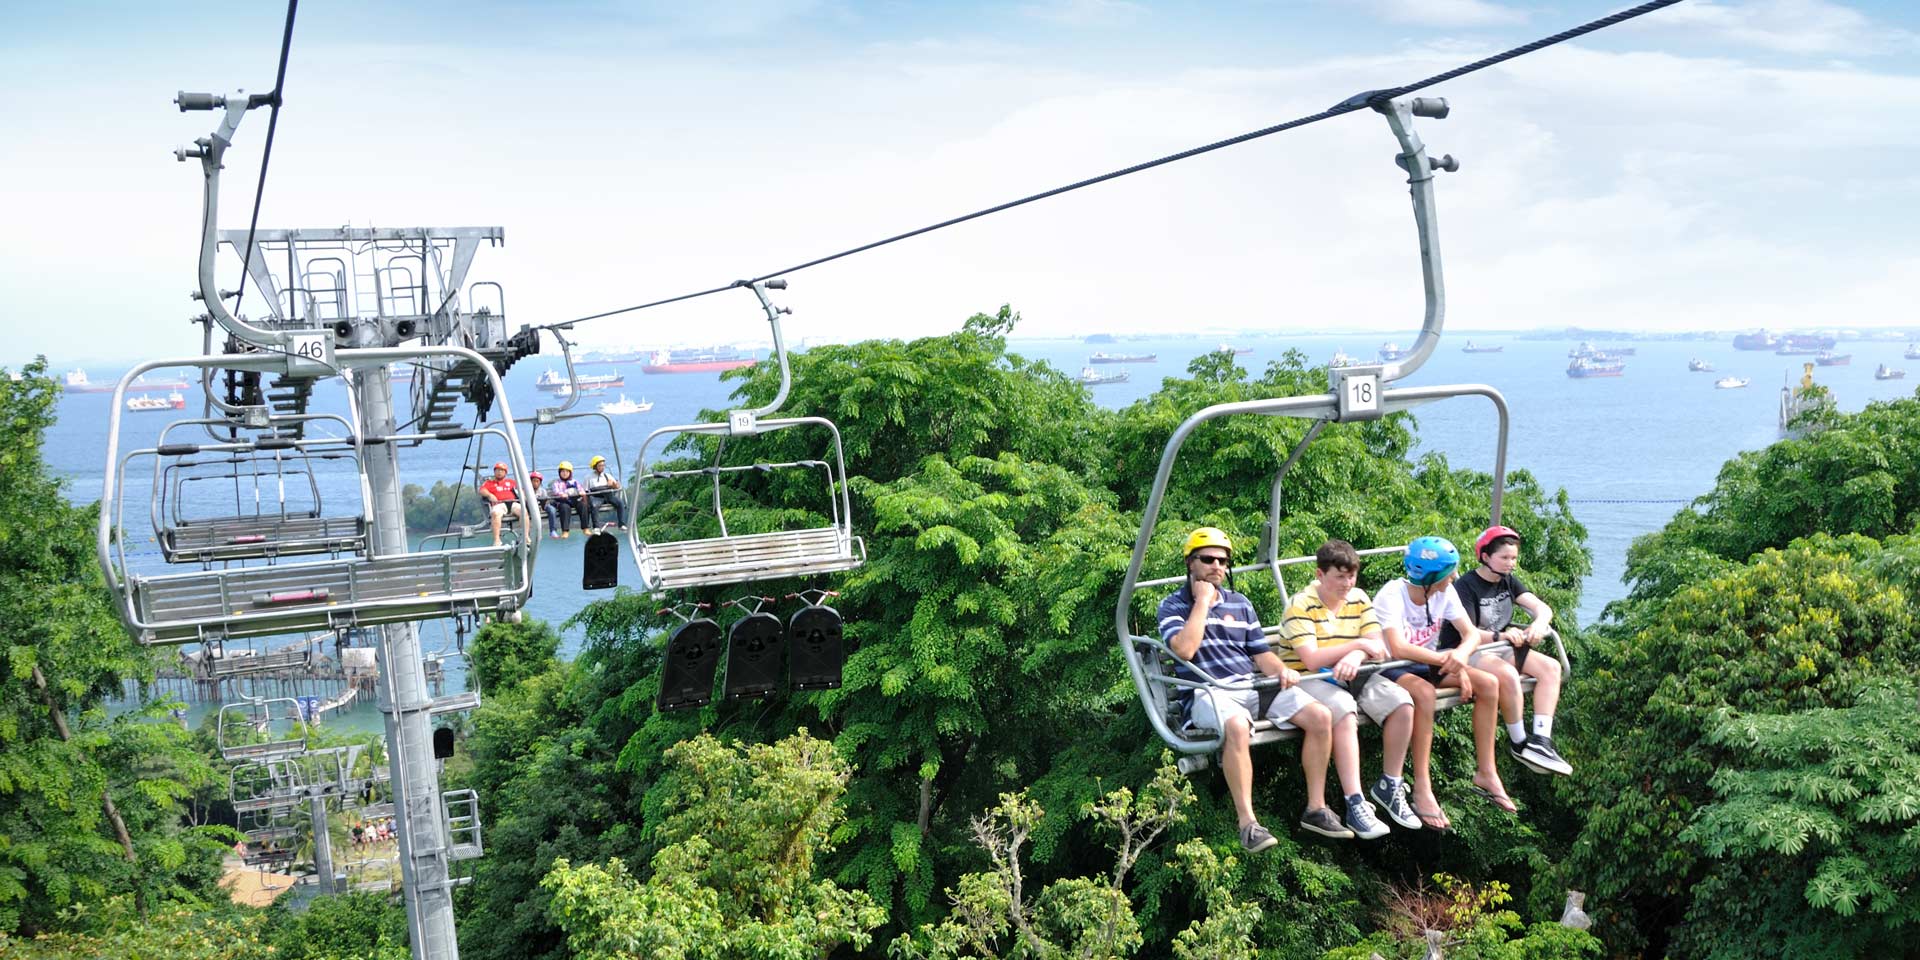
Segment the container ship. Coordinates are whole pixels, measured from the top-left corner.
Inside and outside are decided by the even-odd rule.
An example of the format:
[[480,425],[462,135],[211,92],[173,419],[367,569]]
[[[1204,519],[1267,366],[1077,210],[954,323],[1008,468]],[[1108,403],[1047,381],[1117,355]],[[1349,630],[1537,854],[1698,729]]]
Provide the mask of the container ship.
[[1091,355],[1089,362],[1093,364],[1116,364],[1149,363],[1157,362],[1157,354],[1112,354],[1101,352],[1097,352]]
[[1078,379],[1081,384],[1091,386],[1127,382],[1130,378],[1130,374],[1125,371],[1102,372],[1089,367],[1084,367]]
[[[66,372],[63,380],[65,393],[95,393],[112,392],[115,388],[115,382],[95,383],[90,381],[86,372],[80,368]],[[178,379],[150,380],[143,376],[138,378],[127,388],[128,392],[175,391],[188,389],[190,385],[184,380]]]
[[1572,360],[1567,369],[1567,375],[1572,378],[1618,377],[1624,375],[1625,361],[1587,357],[1579,357]]
[[[624,386],[624,375],[616,373],[594,375],[576,374],[577,385],[582,391],[597,390]],[[571,389],[569,379],[558,371],[550,368],[535,382],[536,388],[543,391],[559,393],[564,389]]]
[[750,355],[743,355],[734,350],[703,349],[679,351],[657,351],[641,368],[644,374],[665,374],[719,372],[753,365],[758,361]]
[[1767,333],[1763,328],[1755,333],[1737,335],[1733,338],[1732,345],[1736,350],[1772,350],[1778,345],[1778,341]]

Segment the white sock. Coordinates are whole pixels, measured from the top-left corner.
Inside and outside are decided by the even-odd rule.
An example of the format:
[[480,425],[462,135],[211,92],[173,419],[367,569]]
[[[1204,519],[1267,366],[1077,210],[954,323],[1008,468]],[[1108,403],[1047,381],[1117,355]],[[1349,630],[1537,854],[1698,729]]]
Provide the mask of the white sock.
[[1525,728],[1522,722],[1505,723],[1511,742],[1518,744],[1524,742],[1526,738]]
[[1550,737],[1552,733],[1553,717],[1549,715],[1540,715],[1536,714],[1533,719],[1533,733],[1539,736]]

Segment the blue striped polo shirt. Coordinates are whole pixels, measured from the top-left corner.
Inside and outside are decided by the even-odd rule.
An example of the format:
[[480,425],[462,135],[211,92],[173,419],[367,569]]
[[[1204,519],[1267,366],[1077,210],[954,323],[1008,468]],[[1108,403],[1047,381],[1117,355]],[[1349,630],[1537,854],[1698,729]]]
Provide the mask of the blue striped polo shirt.
[[[1272,651],[1261,631],[1261,625],[1251,603],[1245,595],[1220,587],[1221,598],[1211,607],[1201,643],[1191,660],[1196,666],[1217,678],[1256,673],[1253,657]],[[1185,585],[1160,603],[1158,611],[1160,636],[1170,645],[1173,639],[1185,626],[1194,603],[1190,587]],[[1203,680],[1182,665],[1177,668],[1176,675],[1190,680]]]

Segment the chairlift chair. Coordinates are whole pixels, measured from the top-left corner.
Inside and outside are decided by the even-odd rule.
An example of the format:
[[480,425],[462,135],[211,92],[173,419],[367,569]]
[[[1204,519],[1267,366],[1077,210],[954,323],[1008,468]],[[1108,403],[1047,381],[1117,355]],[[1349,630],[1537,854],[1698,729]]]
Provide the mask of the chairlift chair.
[[[727,422],[666,426],[649,433],[636,456],[635,480],[628,484],[629,547],[645,588],[657,596],[669,590],[735,584],[790,577],[804,577],[852,570],[865,562],[865,543],[852,533],[850,501],[840,432],[830,419],[814,416],[765,419],[781,407],[790,389],[791,375],[779,316],[787,310],[773,306],[766,291],[786,288],[785,280],[740,284],[754,290],[769,321],[781,378],[777,394],[765,407],[731,411]],[[823,526],[736,535],[728,527],[722,495],[722,479],[738,473],[820,469],[825,477],[829,518]],[[712,483],[713,517],[719,536],[685,540],[643,540],[639,512],[648,501],[642,489],[647,483],[686,477],[709,477]],[[831,438],[829,458],[786,462],[727,465],[721,462],[728,438],[749,438],[795,427],[823,428]],[[646,455],[656,441],[699,435],[721,437],[712,465],[691,469],[648,469]]]
[[[1283,416],[1315,421],[1276,470],[1267,520],[1255,561],[1233,567],[1234,574],[1270,573],[1281,598],[1289,597],[1284,568],[1314,561],[1311,555],[1280,558],[1278,549],[1284,477],[1328,423],[1366,421],[1449,397],[1484,396],[1494,405],[1497,423],[1490,519],[1498,524],[1503,498],[1509,415],[1505,397],[1488,385],[1388,388],[1388,384],[1417,370],[1436,347],[1444,321],[1444,297],[1437,220],[1432,191],[1433,171],[1457,169],[1451,157],[1430,161],[1412,126],[1413,117],[1445,117],[1446,102],[1419,98],[1377,104],[1373,108],[1386,115],[1403,150],[1396,161],[1409,173],[1425,288],[1426,316],[1417,342],[1404,360],[1383,365],[1356,365],[1329,370],[1330,390],[1323,394],[1215,404],[1194,413],[1178,426],[1166,443],[1143,513],[1143,520],[1118,596],[1115,615],[1118,640],[1151,726],[1167,745],[1187,755],[1203,755],[1217,750],[1223,741],[1220,731],[1182,728],[1174,700],[1177,691],[1207,685],[1175,675],[1176,665],[1218,686],[1246,688],[1273,686],[1270,678],[1228,683],[1179,658],[1154,632],[1135,630],[1135,593],[1152,588],[1171,588],[1184,582],[1184,574],[1142,580],[1143,569],[1154,539],[1164,496],[1184,442],[1198,429],[1212,420],[1236,416]],[[1291,735],[1263,721],[1255,725],[1254,743]],[[1362,557],[1399,553],[1405,545],[1361,549]],[[1205,763],[1190,756],[1181,763],[1189,772]]]
[[[143,372],[162,366],[270,367],[289,361],[265,354],[152,361],[132,369],[117,386],[109,433],[108,469],[96,546],[124,623],[141,643],[179,643],[411,621],[445,616],[518,611],[531,591],[531,569],[538,542],[532,537],[510,545],[409,552],[402,549],[274,565],[242,565],[210,570],[149,574],[130,569],[124,538],[127,464],[142,457],[251,454],[257,442],[175,444],[120,453],[120,404],[130,383]],[[337,368],[384,375],[385,364],[395,360],[461,358],[482,368],[497,393],[501,392],[498,374],[472,350],[452,347],[342,349],[335,354]],[[527,467],[511,431],[481,429],[352,438],[355,445],[464,440],[480,433],[505,438],[514,475],[526,484]],[[339,440],[275,440],[295,450],[313,444],[338,445]]]
[[243,760],[235,764],[229,774],[230,800],[237,813],[296,806],[306,801],[306,787],[300,766],[288,759],[272,760]]
[[216,739],[223,758],[231,760],[269,761],[293,756],[305,751],[307,743],[301,728],[301,715],[298,702],[292,698],[260,698],[222,705],[217,716]]
[[[154,459],[153,523],[164,558],[171,563],[211,563],[323,554],[364,553],[367,542],[367,501],[363,480],[355,512],[327,515],[314,467],[317,462],[345,461],[360,475],[351,426],[335,414],[267,415],[257,427],[219,418],[198,418],[171,422],[160,434]],[[182,426],[221,427],[251,435],[250,449],[229,454],[180,453],[186,445],[174,441],[170,432]],[[202,502],[199,490],[232,486],[232,506],[226,514],[196,517],[189,505]],[[318,421],[334,421],[346,427],[347,437],[303,440],[306,427]],[[290,502],[289,481],[303,496],[304,503]]]

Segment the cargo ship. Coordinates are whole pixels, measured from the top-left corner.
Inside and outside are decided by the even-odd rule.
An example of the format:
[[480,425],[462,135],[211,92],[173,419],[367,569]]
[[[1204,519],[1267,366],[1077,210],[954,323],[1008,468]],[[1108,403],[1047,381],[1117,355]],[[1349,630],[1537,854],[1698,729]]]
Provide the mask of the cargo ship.
[[1904,359],[1915,360],[1920,360],[1920,343],[1909,343],[1903,355]]
[[754,365],[758,361],[750,355],[743,355],[733,350],[702,349],[681,351],[656,351],[648,362],[644,363],[641,369],[644,374],[664,374],[720,372]]
[[1702,360],[1698,358],[1689,359],[1688,368],[1689,372],[1711,372],[1715,369],[1710,362]]
[[[116,385],[112,383],[92,383],[83,369],[77,369],[66,372],[63,379],[64,391],[71,393],[97,393],[112,392]],[[183,379],[150,380],[143,376],[137,378],[127,387],[128,393],[187,390],[190,385]]]
[[[624,386],[624,375],[616,373],[594,375],[576,374],[577,385],[583,392]],[[558,393],[571,388],[568,377],[556,370],[549,368],[535,383],[536,388],[543,391]]]
[[1567,375],[1571,378],[1618,377],[1623,375],[1626,363],[1620,360],[1602,359],[1591,357],[1575,357],[1567,367]]
[[1851,364],[1851,354],[1837,354],[1830,351],[1822,351],[1816,356],[1815,361],[1819,366],[1845,366]]
[[1097,352],[1091,355],[1089,362],[1093,364],[1109,364],[1150,363],[1157,362],[1157,354],[1110,354],[1102,352]]
[[1822,352],[1831,350],[1836,344],[1835,338],[1828,336],[1791,334],[1778,339],[1776,353],[1780,355],[1817,355]]
[[1877,367],[1874,375],[1876,380],[1887,380],[1904,379],[1906,374],[1904,369],[1890,367],[1883,363]]
[[1470,339],[1464,346],[1462,352],[1467,353],[1497,353],[1504,351],[1504,345],[1493,345],[1489,346],[1479,345]]
[[1763,328],[1755,333],[1737,335],[1733,338],[1732,345],[1736,350],[1772,350],[1778,345],[1778,341],[1767,333]]
[[1127,382],[1130,378],[1130,374],[1125,371],[1117,371],[1105,373],[1095,370],[1091,366],[1083,368],[1078,379],[1082,385],[1093,386]]
[[184,395],[177,391],[173,391],[166,398],[146,396],[129,397],[126,401],[126,409],[131,412],[148,412],[172,410],[185,410],[186,402]]
[[1411,351],[1403,349],[1395,341],[1382,344],[1378,352],[1378,359],[1382,362],[1391,362],[1405,358]]

